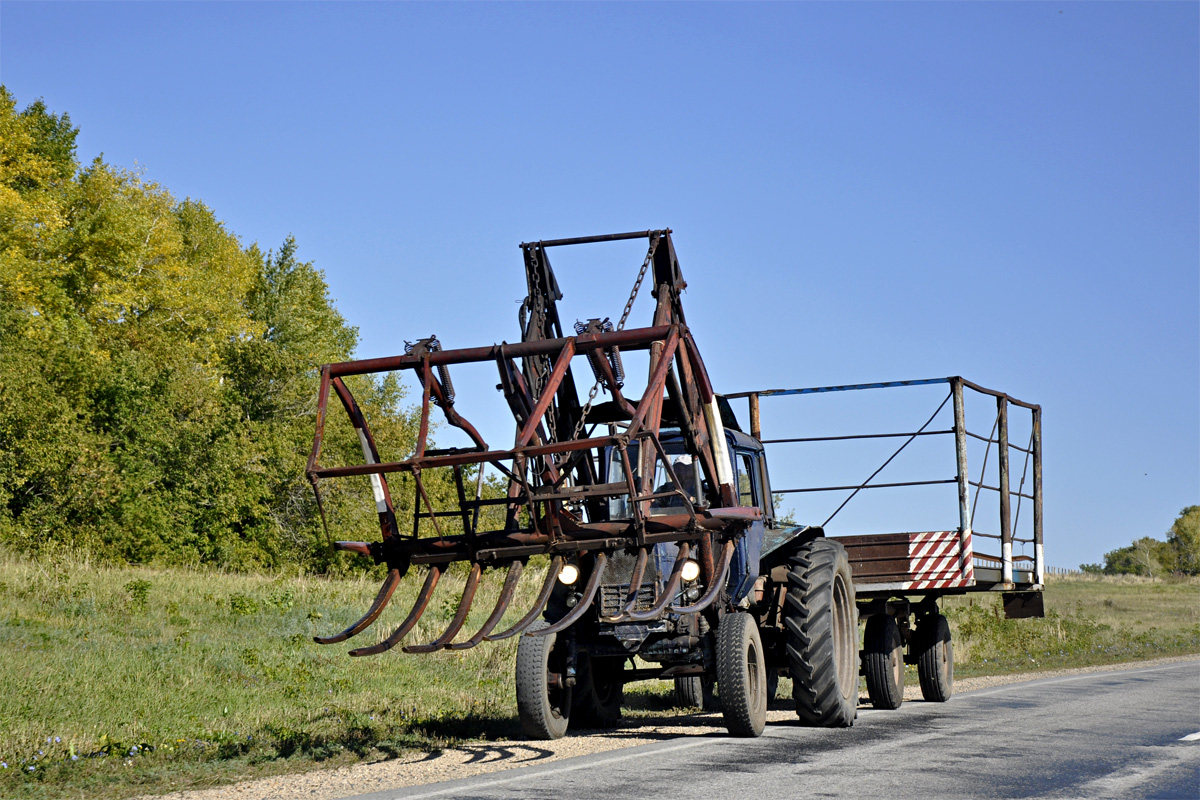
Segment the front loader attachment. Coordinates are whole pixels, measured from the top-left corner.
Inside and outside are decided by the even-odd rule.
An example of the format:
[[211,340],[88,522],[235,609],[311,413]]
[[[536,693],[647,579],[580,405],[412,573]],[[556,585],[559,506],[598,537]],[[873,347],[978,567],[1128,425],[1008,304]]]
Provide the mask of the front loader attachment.
[[[628,595],[606,622],[651,620],[667,614],[700,612],[722,597],[736,541],[761,512],[738,506],[719,408],[695,342],[684,320],[678,293],[684,286],[668,230],[522,244],[530,293],[521,308],[522,342],[448,350],[434,337],[418,341],[399,356],[326,365],[322,368],[315,439],[306,470],[324,517],[320,481],[366,474],[370,480],[381,532],[380,542],[336,542],[335,548],[365,554],[389,569],[375,601],[362,618],[339,634],[315,639],[324,645],[344,641],[360,633],[378,619],[404,575],[413,567],[427,569],[425,581],[405,620],[379,644],[350,651],[352,656],[378,654],[400,645],[429,607],[441,577],[454,561],[471,564],[456,611],[443,632],[432,641],[402,646],[405,653],[458,650],[524,633],[545,612],[556,583],[569,572],[583,584],[573,606],[528,635],[547,635],[565,629],[592,612],[612,559],[620,552],[635,557]],[[563,336],[555,302],[562,296],[546,255],[547,247],[645,237],[650,248],[619,325],[601,319],[575,324],[576,336]],[[420,424],[414,451],[406,460],[382,462],[371,428],[345,380],[351,376],[411,370],[421,388]],[[517,432],[511,447],[493,449],[456,409],[451,373],[455,365],[493,363]],[[362,464],[322,466],[322,445],[331,396],[336,396],[355,430],[362,448]],[[495,632],[510,605],[529,558],[549,556],[549,568],[532,607],[507,629]],[[658,543],[678,548],[668,576],[648,608],[637,595],[649,555]],[[460,637],[485,572],[507,570],[499,597],[484,623],[468,636]],[[624,330],[624,324],[641,283],[652,265],[657,303],[653,326]],[[466,433],[473,445],[439,450],[428,448],[431,411],[436,406],[448,424]],[[639,399],[625,397],[622,353],[648,352],[647,386]],[[413,489],[412,528],[400,531],[388,475],[409,475]],[[665,450],[660,435],[665,430],[698,469],[690,487]],[[703,593],[688,606],[679,602],[680,577],[689,561],[696,562]],[[439,470],[449,475],[457,491],[455,500],[435,505],[425,479]],[[597,381],[581,405],[572,368],[581,358]],[[600,388],[612,397],[604,412],[607,433],[595,435],[600,426],[587,418]],[[507,485],[502,496],[484,496],[483,469],[493,469]],[[656,474],[670,479],[656,489]]]

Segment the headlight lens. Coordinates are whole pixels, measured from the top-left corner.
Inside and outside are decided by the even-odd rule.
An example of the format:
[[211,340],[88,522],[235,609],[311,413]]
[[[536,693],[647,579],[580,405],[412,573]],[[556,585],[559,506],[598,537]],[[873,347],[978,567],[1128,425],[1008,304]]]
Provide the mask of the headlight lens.
[[692,581],[699,577],[700,573],[700,566],[698,562],[690,559],[684,562],[681,572],[682,581],[688,582]]
[[576,565],[568,563],[563,565],[558,576],[558,580],[565,585],[573,585],[577,580],[579,576],[579,570]]

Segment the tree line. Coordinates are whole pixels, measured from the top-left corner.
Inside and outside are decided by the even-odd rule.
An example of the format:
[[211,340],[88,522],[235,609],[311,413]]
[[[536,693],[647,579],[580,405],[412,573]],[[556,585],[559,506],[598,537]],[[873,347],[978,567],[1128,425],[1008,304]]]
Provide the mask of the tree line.
[[1192,505],[1183,509],[1167,532],[1165,541],[1148,536],[1140,537],[1128,546],[1116,549],[1105,554],[1103,564],[1082,564],[1081,569],[1086,573],[1115,575],[1124,574],[1142,575],[1153,578],[1168,575],[1192,576],[1200,574],[1200,506]]
[[[15,98],[0,85],[0,543],[25,553],[68,547],[100,558],[127,563],[209,564],[236,569],[278,568],[289,564],[324,570],[332,558],[303,468],[312,439],[320,364],[351,358],[358,332],[337,312],[321,270],[297,258],[294,238],[267,252],[241,242],[203,202],[178,198],[140,173],[107,164],[99,157],[81,166],[76,153],[77,130],[66,113],[52,114],[40,100],[18,111]],[[353,380],[351,387],[371,421],[387,460],[410,455],[419,421],[401,384],[391,376]],[[378,526],[368,481],[364,478],[330,484],[324,505],[341,538],[378,538]],[[332,410],[324,461],[360,462],[359,442]],[[397,478],[397,513],[411,512],[411,494]],[[448,480],[428,479],[435,501],[454,492]]]

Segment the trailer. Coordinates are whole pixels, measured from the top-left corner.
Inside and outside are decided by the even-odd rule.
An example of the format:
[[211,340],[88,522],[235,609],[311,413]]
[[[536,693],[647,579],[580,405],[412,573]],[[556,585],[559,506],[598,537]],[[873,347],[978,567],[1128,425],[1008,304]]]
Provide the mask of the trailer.
[[[1007,618],[1044,617],[1043,595],[1045,566],[1043,543],[1041,407],[956,377],[835,386],[749,391],[724,395],[727,400],[746,400],[751,440],[763,449],[763,476],[766,481],[766,453],[784,448],[815,444],[835,445],[870,440],[899,441],[899,446],[859,484],[768,489],[772,498],[796,494],[824,493],[842,497],[840,503],[818,528],[845,549],[851,569],[859,618],[865,625],[860,665],[873,707],[897,709],[904,699],[904,664],[916,664],[923,698],[932,701],[947,701],[953,691],[953,647],[948,623],[937,609],[941,597],[972,592],[999,592]],[[761,428],[760,403],[767,398],[791,401],[790,416],[802,416],[804,397],[871,390],[903,391],[915,387],[945,387],[945,393],[931,415],[916,430],[798,437],[764,438]],[[829,523],[864,491],[882,489],[892,491],[953,485],[956,528],[840,535]],[[925,436],[951,440],[943,450],[949,477],[902,480],[879,479],[883,471],[914,442]],[[771,556],[776,547],[786,544],[792,534],[786,527],[768,533],[762,552],[765,595],[769,598],[786,587],[786,577]],[[987,436],[967,427],[967,393],[994,401],[995,413]],[[999,498],[995,532],[981,532],[974,527],[981,492],[987,490]],[[1023,445],[1009,441],[1009,413],[1014,408],[1028,414],[1028,441]],[[975,481],[968,467],[968,443],[972,439],[985,445]],[[1024,501],[1032,521],[1026,536],[1017,534]],[[1013,487],[1011,453],[1021,454],[1020,480]],[[787,659],[777,654],[770,665],[782,673],[789,669]],[[1000,554],[991,555],[976,548],[976,541],[991,542]],[[996,487],[984,482],[989,470],[997,475]],[[1031,551],[1016,554],[1013,546]]]
[[[716,690],[726,726],[734,736],[760,736],[781,673],[791,675],[797,715],[806,725],[851,726],[856,716],[860,672],[876,707],[895,708],[902,701],[904,662],[916,663],[926,699],[946,700],[953,688],[953,657],[948,624],[937,608],[940,597],[971,591],[1003,591],[1006,611],[1017,617],[1040,614],[1042,581],[1040,409],[956,377],[923,382],[947,384],[954,417],[952,428],[899,434],[846,435],[841,439],[953,436],[956,477],[958,527],[943,530],[833,537],[820,525],[786,524],[777,518],[774,495],[899,487],[872,482],[881,469],[856,486],[806,486],[772,491],[765,447],[805,445],[801,438],[762,439],[759,410],[763,400],[890,386],[886,384],[720,394],[714,389],[680,299],[685,284],[669,229],[521,243],[528,293],[520,307],[521,341],[447,350],[435,335],[409,344],[403,355],[322,366],[314,444],[306,467],[324,521],[321,481],[368,476],[381,533],[380,541],[335,543],[387,566],[387,576],[367,614],[345,630],[315,641],[333,645],[357,635],[375,623],[408,570],[424,569],[425,580],[404,621],[377,643],[349,651],[351,656],[464,649],[519,635],[514,675],[520,724],[531,738],[554,739],[572,729],[610,726],[620,718],[624,685],[644,679],[673,679],[679,705],[702,705]],[[649,246],[619,321],[595,316],[564,331],[556,303],[564,297],[547,255],[553,248],[645,239]],[[351,388],[354,375],[408,372],[421,388],[420,424],[414,451],[406,458],[386,462]],[[450,375],[471,365],[495,369],[500,393],[516,425],[512,444],[492,448],[462,411]],[[997,445],[999,487],[969,480],[967,442],[963,392],[994,396],[999,412],[986,446]],[[430,642],[401,645],[430,605],[441,576],[457,561],[470,564],[457,610],[443,632]],[[1031,490],[1010,490],[1008,423],[1009,406],[1030,410],[1036,435],[1025,451],[1035,464]],[[999,558],[975,553],[970,488],[995,490],[1000,496]],[[341,405],[362,447],[361,463],[323,464],[322,447],[332,398]],[[472,635],[460,637],[485,572],[505,572],[495,605]],[[1006,521],[1013,495],[1033,504],[1035,555],[1013,555],[1013,544],[1026,544]],[[469,446],[434,449],[428,443],[433,409],[470,441]],[[641,287],[649,277],[656,306],[649,327],[625,328]],[[543,570],[531,609],[509,609],[527,566]],[[441,470],[458,490],[450,501],[434,502],[422,476]],[[411,525],[400,528],[389,477],[412,497]],[[743,397],[749,403],[749,431],[744,431],[729,402]],[[626,374],[629,359],[645,361],[644,384]],[[575,379],[581,360],[595,383],[584,393]],[[497,477],[503,489],[488,494],[485,473]],[[859,653],[858,618],[866,620],[865,645]]]

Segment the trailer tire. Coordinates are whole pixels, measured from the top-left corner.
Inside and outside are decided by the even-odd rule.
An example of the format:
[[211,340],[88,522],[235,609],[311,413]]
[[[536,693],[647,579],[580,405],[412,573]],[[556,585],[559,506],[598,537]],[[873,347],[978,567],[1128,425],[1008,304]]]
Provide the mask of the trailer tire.
[[899,708],[903,701],[905,672],[902,636],[894,618],[885,614],[868,617],[865,629],[863,660],[863,666],[869,698],[875,708],[893,710]]
[[[549,681],[551,672],[563,676],[565,665],[561,648],[556,648],[557,633],[544,636],[521,636],[518,642],[515,673],[518,714],[523,731],[530,739],[549,740],[561,738],[568,729],[573,691],[571,687],[551,688]],[[547,627],[547,622],[540,620],[531,625],[531,631]]]
[[820,538],[802,544],[790,558],[787,591],[783,613],[787,651],[797,715],[805,724],[823,727],[847,727],[852,725],[857,713],[859,663],[857,641],[857,610],[851,569],[843,545],[828,539]]
[[621,718],[621,707],[623,699],[623,683],[621,679],[623,659],[611,658],[593,659],[585,650],[577,654],[576,673],[576,684],[572,691],[571,713],[569,722],[570,728],[613,728]]
[[767,712],[765,656],[756,620],[751,614],[743,612],[730,612],[723,617],[717,629],[717,682],[723,715],[727,728],[732,735],[742,737],[758,737],[764,730]]
[[713,687],[711,679],[701,675],[691,675],[674,677],[674,707],[701,710],[711,706],[713,701]]
[[932,702],[946,702],[953,694],[953,648],[948,621],[944,615],[937,613],[925,616],[918,624],[916,635],[919,650],[917,658],[918,673],[923,699]]

